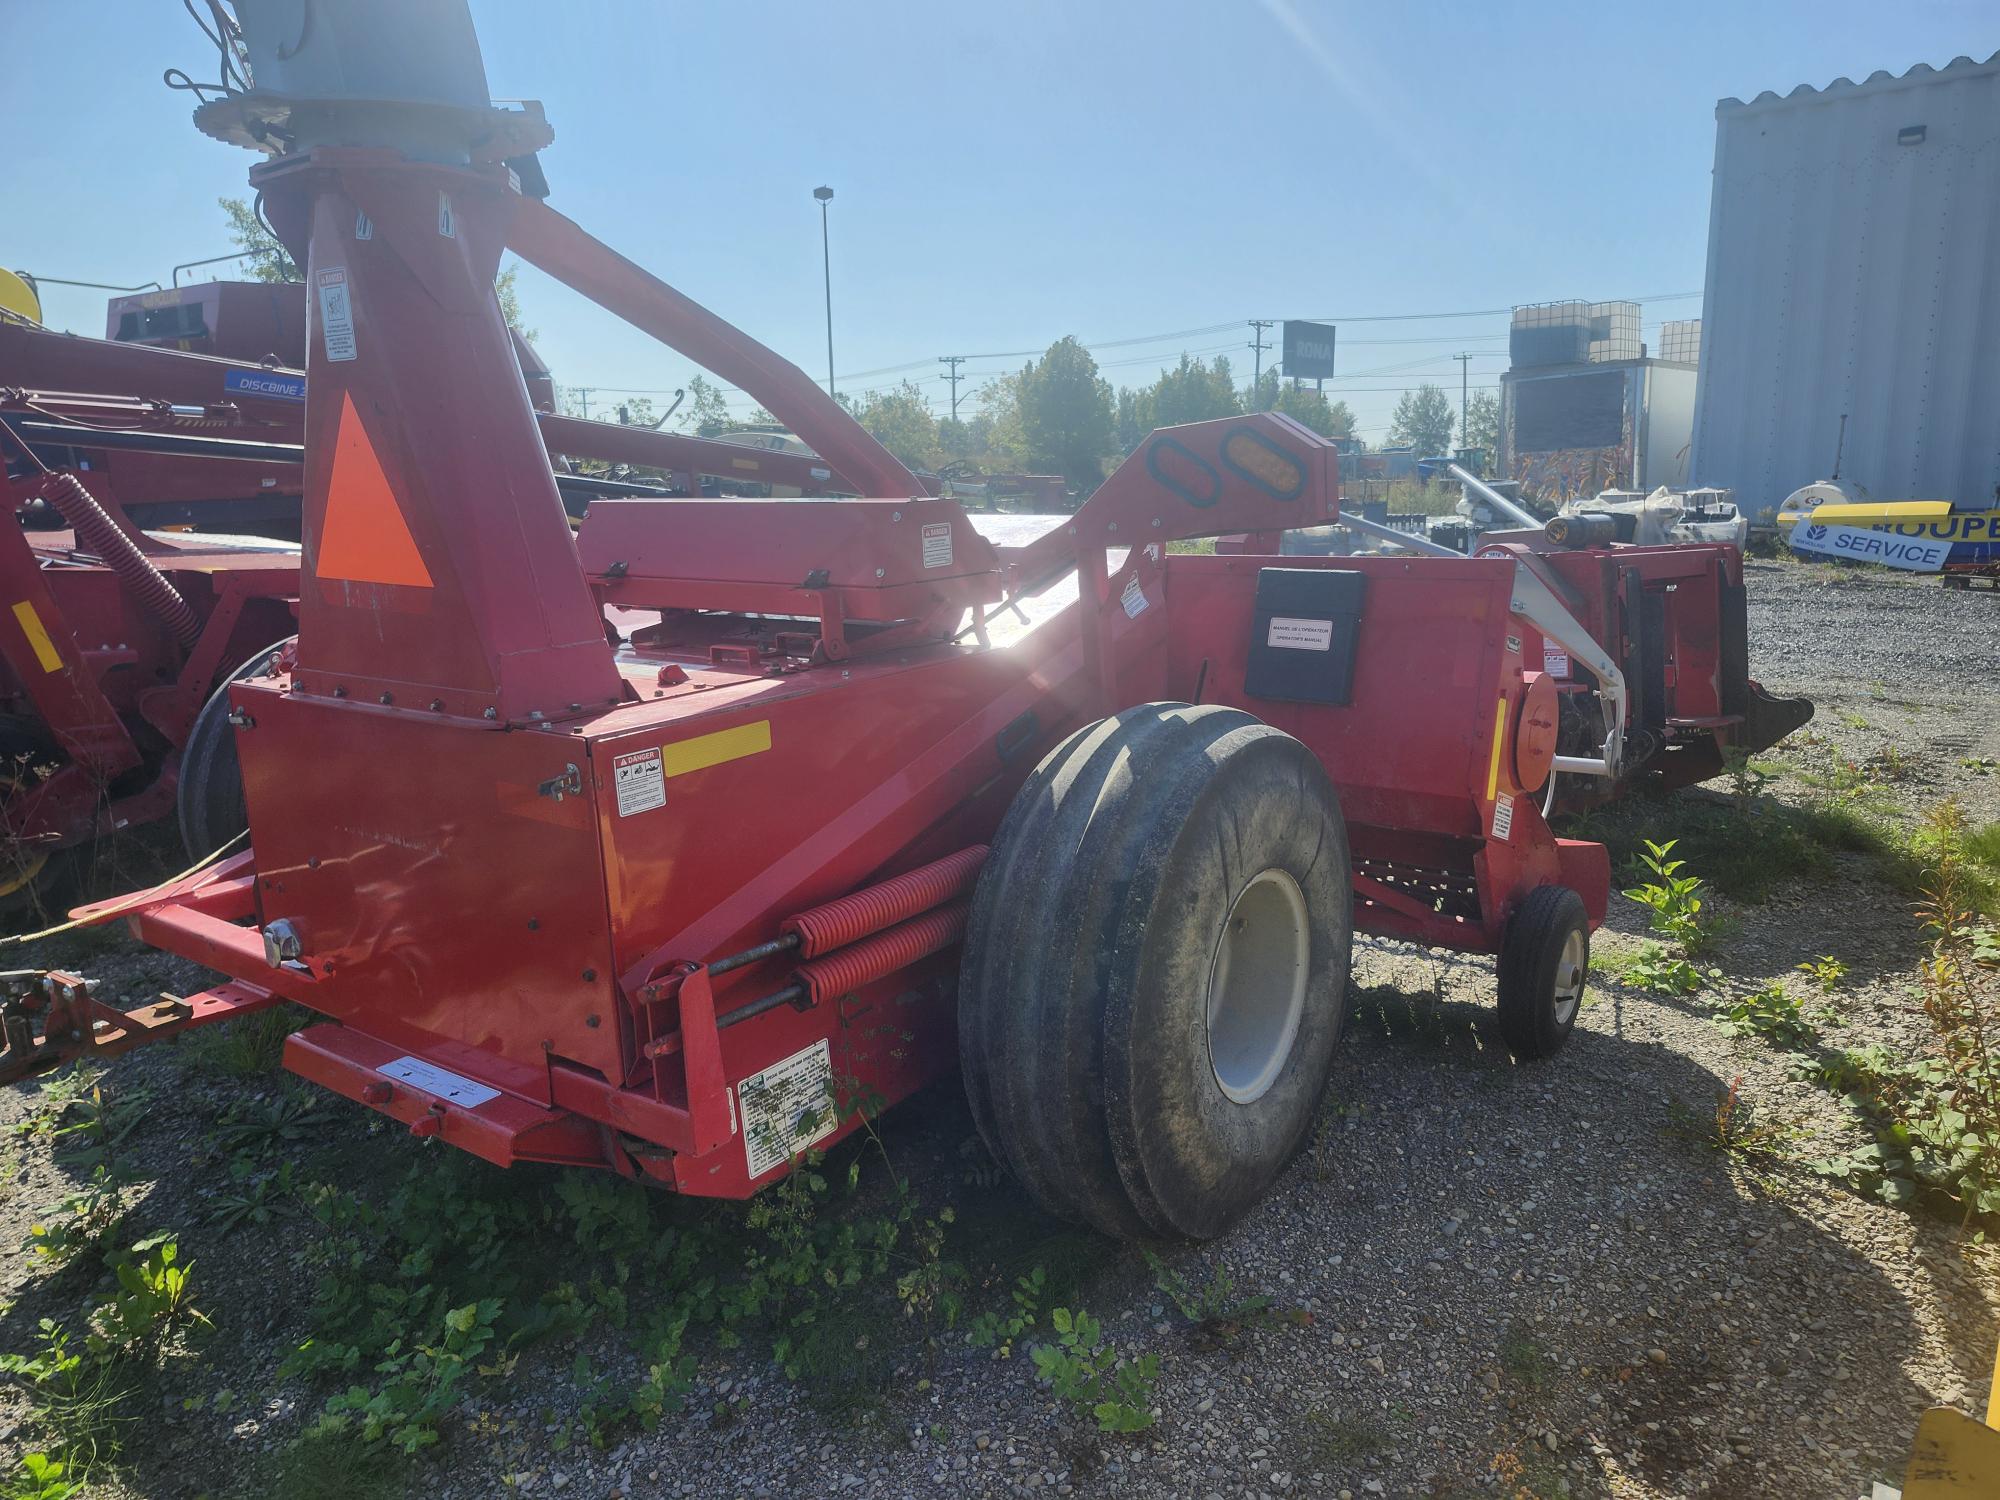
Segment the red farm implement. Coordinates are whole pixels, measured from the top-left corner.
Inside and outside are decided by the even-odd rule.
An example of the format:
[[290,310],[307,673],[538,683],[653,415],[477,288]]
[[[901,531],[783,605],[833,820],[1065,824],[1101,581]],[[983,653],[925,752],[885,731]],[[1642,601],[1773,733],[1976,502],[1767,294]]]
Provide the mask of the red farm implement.
[[[1014,543],[989,539],[952,500],[932,497],[804,375],[520,191],[521,160],[550,140],[538,110],[493,110],[462,0],[397,10],[397,36],[367,34],[379,6],[322,4],[302,45],[267,5],[236,3],[256,87],[204,103],[196,120],[222,138],[284,145],[252,178],[311,289],[298,642],[274,667],[227,689],[251,847],[176,886],[116,904],[143,939],[231,976],[162,1021],[163,1031],[288,999],[323,1016],[286,1044],[293,1071],[489,1161],[587,1164],[708,1196],[745,1197],[856,1124],[859,1101],[893,1101],[959,1067],[984,1138],[1044,1204],[1116,1235],[1214,1235],[1256,1199],[1310,1128],[1339,1032],[1355,930],[1496,956],[1502,1035],[1525,1058],[1556,1052],[1573,1027],[1610,875],[1602,846],[1555,837],[1541,807],[1556,772],[1615,783],[1637,759],[1744,725],[1723,618],[1740,575],[1729,547],[1674,548],[1672,600],[1646,602],[1668,563],[1630,548],[1561,552],[1510,542],[1485,557],[1179,555],[1171,542],[1338,521],[1335,449],[1284,417],[1264,413],[1155,432],[1071,517]],[[491,287],[503,246],[749,392],[868,498],[839,501],[606,499],[571,534]],[[44,1068],[128,1023],[70,990],[15,1000],[4,1071]],[[1622,664],[1635,648],[1663,662],[1661,717]]]
[[[218,683],[296,632],[299,552],[273,539],[298,538],[304,481],[304,372],[255,355],[263,335],[292,337],[283,354],[303,363],[303,287],[242,287],[252,309],[297,301],[299,314],[228,322],[217,313],[236,304],[210,286],[113,302],[113,328],[136,321],[123,302],[153,303],[137,334],[173,332],[194,351],[68,336],[0,318],[0,441],[11,520],[0,521],[0,805],[0,902],[26,897],[54,854],[174,813],[189,736]],[[594,498],[760,486],[806,494],[855,489],[821,460],[539,412],[535,416],[567,511],[580,516]],[[208,853],[208,806],[183,807],[182,824],[196,853]],[[571,460],[598,460],[662,476],[634,481],[581,472]],[[224,815],[241,821],[233,786],[219,792]],[[211,717],[210,739],[228,740],[223,708]],[[533,360],[516,334],[509,337],[517,360]]]

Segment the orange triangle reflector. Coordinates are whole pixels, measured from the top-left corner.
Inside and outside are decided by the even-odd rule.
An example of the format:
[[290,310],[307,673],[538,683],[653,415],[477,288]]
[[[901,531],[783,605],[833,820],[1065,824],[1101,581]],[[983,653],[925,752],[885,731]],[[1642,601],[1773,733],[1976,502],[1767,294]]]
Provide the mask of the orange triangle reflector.
[[315,569],[319,578],[431,588],[433,581],[350,396],[344,391],[334,445],[334,458]]

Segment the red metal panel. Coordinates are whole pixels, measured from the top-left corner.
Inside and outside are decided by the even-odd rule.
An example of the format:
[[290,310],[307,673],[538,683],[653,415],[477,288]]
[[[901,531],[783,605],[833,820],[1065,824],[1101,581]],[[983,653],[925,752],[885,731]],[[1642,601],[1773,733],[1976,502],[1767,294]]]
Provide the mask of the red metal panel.
[[560,799],[537,789],[589,760],[581,737],[564,732],[485,733],[446,718],[315,699],[253,682],[232,689],[232,700],[256,721],[237,735],[258,870],[259,917],[294,922],[313,972],[311,1005],[365,1031],[517,1094],[547,1101],[549,1056],[564,1057],[616,1078],[624,1064],[614,991],[592,789],[587,777]]

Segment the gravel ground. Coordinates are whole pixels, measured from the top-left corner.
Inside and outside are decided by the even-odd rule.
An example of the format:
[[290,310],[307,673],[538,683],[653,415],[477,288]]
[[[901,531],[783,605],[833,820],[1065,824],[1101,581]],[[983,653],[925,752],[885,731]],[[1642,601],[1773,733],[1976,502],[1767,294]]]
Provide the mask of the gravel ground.
[[[1549,1065],[1515,1067],[1495,1043],[1488,967],[1370,943],[1358,951],[1354,1007],[1320,1136],[1261,1207],[1219,1243],[1166,1256],[1193,1285],[1226,1271],[1240,1291],[1273,1297],[1286,1317],[1189,1327],[1136,1255],[1070,1235],[978,1169],[969,1119],[945,1086],[885,1118],[885,1153],[931,1203],[951,1201],[961,1216],[951,1250],[974,1270],[980,1308],[1032,1261],[1055,1263],[1124,1350],[1158,1355],[1157,1426],[1136,1440],[1100,1436],[1038,1386],[1025,1352],[1005,1362],[953,1344],[931,1377],[901,1354],[877,1422],[855,1427],[815,1389],[786,1380],[756,1341],[728,1351],[703,1342],[692,1413],[598,1453],[556,1448],[550,1434],[570,1397],[572,1347],[539,1348],[474,1395],[480,1422],[453,1426],[443,1447],[408,1463],[400,1492],[467,1499],[507,1492],[595,1496],[976,1494],[1749,1497],[1849,1497],[1898,1478],[1921,1409],[1982,1399],[1999,1330],[2000,1258],[1958,1228],[1866,1200],[1803,1169],[1804,1159],[1862,1141],[1837,1100],[1792,1076],[1783,1053],[1719,1029],[1704,1007],[1599,983],[1569,1049]],[[276,1082],[220,1083],[166,1047],[125,1061],[107,1086],[150,1091],[136,1159],[147,1186],[134,1223],[180,1229],[217,1333],[148,1393],[159,1405],[93,1495],[272,1494],[262,1460],[316,1412],[325,1392],[274,1379],[279,1360],[304,1336],[301,1220],[224,1233],[201,1223],[220,1172],[210,1133],[223,1108]],[[1956,795],[1976,821],[2000,817],[2000,779],[1975,763],[2000,754],[2000,716],[1985,665],[2000,634],[2000,600],[1878,574],[1752,562],[1752,664],[1769,688],[1813,696],[1820,713],[1772,790],[1789,798],[1805,766],[1898,753],[1896,798],[1911,810]],[[1734,925],[1713,961],[1742,987],[1790,977],[1800,959],[1831,952],[1850,968],[1833,1000],[1846,1045],[1918,1046],[1923,1030],[1911,996],[1921,950],[1907,904],[1864,856],[1844,856],[1830,877],[1782,879],[1762,905],[1721,904]],[[42,1272],[16,1245],[75,1178],[42,1135],[0,1134],[0,1349],[25,1349],[40,1316],[73,1317],[91,1291],[87,1275]],[[364,1192],[420,1148],[340,1105],[325,1128],[316,1170]],[[1789,1156],[1720,1154],[1675,1127],[1737,1082],[1746,1105],[1785,1131]],[[199,986],[194,969],[117,946],[82,959],[125,996]],[[1620,901],[1598,951],[1634,947],[1643,928],[1636,906]],[[0,1457],[31,1442],[23,1404],[0,1404]],[[30,1119],[38,1091],[0,1093],[0,1127]],[[227,1414],[182,1407],[227,1387],[236,1400]],[[668,1289],[633,1287],[634,1313]]]

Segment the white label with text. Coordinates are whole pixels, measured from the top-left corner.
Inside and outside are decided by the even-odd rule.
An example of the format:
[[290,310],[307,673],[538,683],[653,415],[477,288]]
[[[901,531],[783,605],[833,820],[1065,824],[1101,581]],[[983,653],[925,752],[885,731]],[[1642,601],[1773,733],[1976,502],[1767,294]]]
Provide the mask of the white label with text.
[[923,526],[921,531],[923,567],[927,569],[950,567],[953,562],[953,541],[950,523],[931,523]]
[[1267,634],[1268,647],[1296,650],[1331,651],[1333,622],[1327,619],[1312,619],[1274,616],[1270,622]]
[[661,748],[655,748],[613,756],[612,763],[617,812],[621,818],[662,807],[667,803]]
[[330,267],[321,270],[317,276],[321,331],[326,358],[330,361],[350,361],[356,358],[356,346],[351,297],[344,267]]
[[740,1111],[749,1177],[755,1179],[832,1134],[838,1122],[832,1090],[829,1042],[823,1037],[805,1049],[741,1081],[735,1090]]

